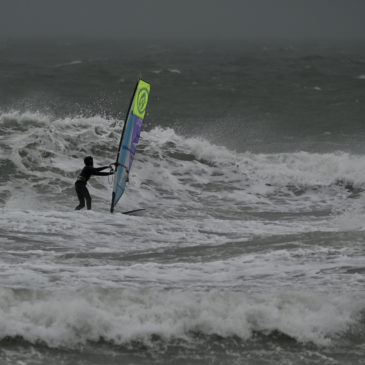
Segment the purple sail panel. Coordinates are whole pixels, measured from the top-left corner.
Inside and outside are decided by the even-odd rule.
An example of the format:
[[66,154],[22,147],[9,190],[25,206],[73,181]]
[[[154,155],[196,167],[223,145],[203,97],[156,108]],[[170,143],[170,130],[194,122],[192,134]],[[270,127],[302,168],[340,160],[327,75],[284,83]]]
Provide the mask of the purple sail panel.
[[133,157],[134,157],[136,151],[136,147],[138,143],[140,137],[141,127],[142,129],[143,120],[138,117],[134,116],[134,126],[132,134],[132,139],[130,149],[131,154],[129,162],[129,168],[130,170],[133,161]]
[[132,142],[133,146],[136,146],[138,143],[140,137],[141,127],[142,129],[143,120],[137,117],[135,117],[135,121],[133,130],[132,135]]

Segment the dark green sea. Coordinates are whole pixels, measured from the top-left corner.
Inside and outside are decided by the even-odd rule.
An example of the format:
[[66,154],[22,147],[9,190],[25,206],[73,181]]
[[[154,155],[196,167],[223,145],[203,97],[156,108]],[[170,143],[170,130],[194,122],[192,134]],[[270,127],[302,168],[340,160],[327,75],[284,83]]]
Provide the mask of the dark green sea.
[[[208,43],[59,39],[2,39],[0,47],[0,364],[175,364],[365,364],[365,42],[300,42],[272,41]],[[93,198],[93,211],[74,211],[77,200],[73,185],[87,155],[93,155],[97,167],[114,161],[129,102],[138,76],[151,84],[149,104],[127,189],[113,215],[109,213],[112,178],[92,177],[87,185]],[[145,208],[139,215],[122,215],[122,211]]]

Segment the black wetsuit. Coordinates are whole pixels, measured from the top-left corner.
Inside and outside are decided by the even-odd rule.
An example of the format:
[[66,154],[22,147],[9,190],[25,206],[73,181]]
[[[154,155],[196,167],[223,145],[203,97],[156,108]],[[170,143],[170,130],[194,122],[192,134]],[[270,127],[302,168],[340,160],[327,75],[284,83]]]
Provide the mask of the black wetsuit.
[[90,210],[91,208],[91,197],[88,190],[86,186],[87,182],[92,175],[105,176],[110,175],[114,173],[113,171],[107,172],[100,172],[103,170],[107,169],[109,166],[100,167],[96,168],[86,165],[82,170],[75,183],[75,187],[78,198],[80,203],[74,210],[79,210],[85,207],[85,199],[86,201],[87,209]]

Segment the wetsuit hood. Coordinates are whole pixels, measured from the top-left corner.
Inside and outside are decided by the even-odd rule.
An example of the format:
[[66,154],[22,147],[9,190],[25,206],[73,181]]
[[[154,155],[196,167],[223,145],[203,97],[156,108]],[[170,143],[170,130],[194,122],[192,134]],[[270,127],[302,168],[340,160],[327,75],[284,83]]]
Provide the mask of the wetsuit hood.
[[93,166],[93,158],[92,156],[88,156],[84,158],[84,162],[86,166]]

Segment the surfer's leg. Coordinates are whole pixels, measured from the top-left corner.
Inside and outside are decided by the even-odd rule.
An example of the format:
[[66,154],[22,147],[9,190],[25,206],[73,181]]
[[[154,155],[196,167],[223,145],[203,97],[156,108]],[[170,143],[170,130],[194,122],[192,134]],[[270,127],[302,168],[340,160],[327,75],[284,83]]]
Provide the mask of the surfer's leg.
[[79,204],[75,209],[75,210],[79,210],[83,208],[84,208],[85,204],[85,200],[83,192],[82,186],[83,185],[75,183],[75,188],[77,195],[77,196],[79,200]]
[[84,196],[86,200],[87,209],[90,210],[91,210],[91,200],[92,200],[88,190],[85,185]]

